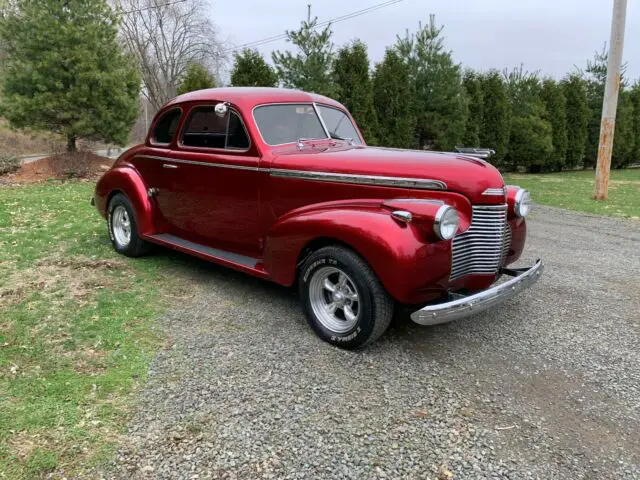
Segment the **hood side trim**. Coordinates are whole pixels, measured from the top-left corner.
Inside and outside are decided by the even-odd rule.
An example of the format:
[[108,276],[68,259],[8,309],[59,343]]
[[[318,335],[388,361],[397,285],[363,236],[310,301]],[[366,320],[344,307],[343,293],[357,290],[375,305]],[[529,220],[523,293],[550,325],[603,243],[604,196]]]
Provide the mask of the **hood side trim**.
[[408,178],[351,174],[283,169],[270,169],[270,175],[277,177],[292,178],[315,181],[371,185],[393,187],[432,190],[447,190],[447,185],[443,181],[430,179]]

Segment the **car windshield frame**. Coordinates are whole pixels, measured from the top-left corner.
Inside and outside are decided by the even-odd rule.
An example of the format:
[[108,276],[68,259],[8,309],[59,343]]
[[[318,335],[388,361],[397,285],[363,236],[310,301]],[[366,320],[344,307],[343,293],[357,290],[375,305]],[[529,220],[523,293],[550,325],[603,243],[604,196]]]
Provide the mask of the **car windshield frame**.
[[[324,129],[331,139],[337,140],[350,141],[358,145],[362,145],[364,141],[355,123],[347,111],[334,106],[321,103],[313,103],[319,116],[323,124]],[[338,126],[345,118],[349,122],[356,136],[354,137],[338,137],[336,133],[329,130],[326,121],[321,112],[320,107],[336,111],[343,114],[344,118],[339,121]]]
[[[286,145],[295,144],[299,141],[316,141],[331,140],[332,138],[318,107],[320,106],[337,110],[344,114],[352,125],[358,136],[357,140],[363,145],[364,142],[356,126],[348,113],[344,110],[337,107],[322,103],[312,102],[274,102],[272,103],[265,103],[254,106],[252,110],[252,115],[255,126],[261,139],[264,144],[270,147],[276,147]],[[299,138],[291,141],[275,144],[271,144],[265,139],[261,130],[260,125],[255,115],[257,109],[272,106],[293,106],[312,107],[325,135],[320,138]]]

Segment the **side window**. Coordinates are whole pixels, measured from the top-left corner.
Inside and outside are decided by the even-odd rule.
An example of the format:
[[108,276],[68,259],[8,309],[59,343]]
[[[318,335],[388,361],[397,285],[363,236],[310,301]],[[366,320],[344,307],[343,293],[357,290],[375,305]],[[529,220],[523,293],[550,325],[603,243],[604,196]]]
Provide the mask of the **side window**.
[[227,144],[226,148],[231,149],[238,149],[245,150],[249,148],[250,144],[249,139],[242,121],[236,112],[231,111],[230,115],[228,133]]
[[176,132],[182,111],[179,109],[173,109],[163,115],[158,122],[157,122],[151,137],[152,143],[161,144],[170,144]]
[[187,146],[205,148],[228,149],[237,149],[246,150],[249,146],[249,139],[243,124],[236,112],[229,110],[226,115],[221,117],[216,114],[213,106],[197,107],[191,114],[184,130],[182,145]]

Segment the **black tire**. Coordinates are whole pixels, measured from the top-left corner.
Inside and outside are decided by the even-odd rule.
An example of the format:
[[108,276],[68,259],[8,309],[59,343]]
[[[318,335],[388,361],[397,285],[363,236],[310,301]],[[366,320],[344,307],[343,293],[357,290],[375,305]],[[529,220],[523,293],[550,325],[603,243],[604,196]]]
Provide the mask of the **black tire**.
[[[377,340],[387,329],[393,316],[394,304],[393,300],[384,288],[368,264],[356,253],[344,247],[338,246],[328,246],[313,252],[305,261],[300,270],[299,281],[300,297],[304,312],[310,325],[319,337],[325,341],[344,349],[354,349],[363,347]],[[345,273],[357,291],[358,301],[358,312],[355,325],[347,331],[337,332],[328,328],[314,312],[310,295],[316,295],[310,289],[315,274],[321,276],[328,271],[326,267],[331,267]],[[331,296],[330,292],[325,294]]]
[[[142,256],[148,253],[150,249],[150,244],[141,239],[138,233],[136,220],[133,208],[129,200],[126,195],[119,193],[112,197],[109,203],[108,210],[108,231],[111,242],[115,250],[119,253],[129,257],[137,257]],[[128,243],[123,243],[119,242],[114,233],[113,218],[113,213],[119,206],[126,210],[130,224],[130,239]]]

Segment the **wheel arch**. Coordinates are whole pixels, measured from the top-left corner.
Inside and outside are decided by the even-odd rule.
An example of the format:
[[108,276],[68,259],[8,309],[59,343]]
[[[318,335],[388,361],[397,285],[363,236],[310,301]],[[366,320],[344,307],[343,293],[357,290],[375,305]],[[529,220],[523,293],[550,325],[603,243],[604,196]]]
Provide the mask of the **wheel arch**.
[[98,209],[106,218],[108,215],[108,207],[114,196],[118,194],[126,195],[133,208],[136,222],[140,234],[144,235],[153,233],[155,231],[152,201],[147,194],[147,189],[143,179],[137,171],[133,168],[123,166],[110,169],[98,182],[96,186],[96,193],[95,198]]
[[446,260],[449,247],[442,242],[426,243],[415,228],[395,221],[388,212],[378,209],[341,208],[316,211],[286,217],[277,222],[267,235],[264,250],[263,265],[272,281],[290,287],[298,278],[299,266],[310,252],[327,245],[342,245],[355,253],[367,263],[385,288],[395,299],[404,303],[417,303],[412,294],[420,287],[448,275],[449,263],[442,261],[434,263],[425,260],[429,257]]

